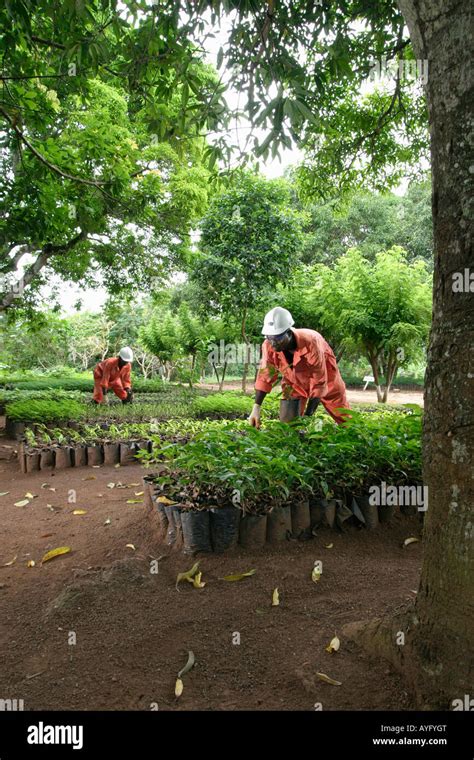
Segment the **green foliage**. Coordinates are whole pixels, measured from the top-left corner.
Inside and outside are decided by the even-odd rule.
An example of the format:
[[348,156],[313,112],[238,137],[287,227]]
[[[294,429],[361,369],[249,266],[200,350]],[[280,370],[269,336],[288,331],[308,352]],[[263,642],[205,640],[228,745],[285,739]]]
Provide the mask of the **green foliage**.
[[52,422],[62,420],[77,420],[85,416],[86,410],[85,406],[74,400],[65,399],[59,400],[35,399],[28,399],[11,402],[6,405],[6,416],[13,421],[20,422]]
[[170,496],[195,503],[212,495],[221,504],[230,502],[235,491],[239,491],[241,505],[244,510],[263,512],[274,506],[298,497],[343,495],[346,491],[358,493],[383,480],[392,483],[409,483],[421,480],[421,410],[411,408],[402,413],[389,411],[367,414],[355,412],[345,426],[337,426],[327,419],[321,425],[318,418],[302,418],[289,424],[271,421],[261,431],[250,427],[237,429],[230,423],[196,433],[189,441],[167,442],[154,435],[153,454],[141,454],[144,461],[167,461],[172,473],[157,478]]
[[290,275],[300,249],[302,240],[301,224],[303,216],[291,208],[289,186],[282,180],[270,180],[248,173],[237,175],[235,182],[213,200],[202,222],[201,229],[200,253],[196,260],[190,277],[200,288],[202,302],[212,313],[221,313],[234,320],[243,322],[241,335],[245,335],[245,323],[247,310],[262,303],[267,289]]
[[[229,392],[217,393],[204,397],[198,397],[193,401],[192,410],[197,417],[204,417],[217,415],[229,418],[236,416],[248,416],[252,409],[254,401],[250,396],[245,396],[241,394]],[[270,394],[265,400],[264,413],[274,416],[278,409],[278,400],[275,394]]]
[[409,264],[402,249],[395,247],[387,251],[377,254],[374,262],[369,261],[356,249],[351,249],[336,261],[332,269],[322,264],[302,269],[295,274],[295,289],[284,290],[285,306],[290,309],[297,325],[316,329],[322,333],[338,354],[344,349],[353,353],[361,352],[367,359],[372,369],[376,384],[380,386],[383,375],[388,385],[379,400],[384,400],[398,368],[421,355],[427,340],[431,316],[431,278],[422,260]]
[[[25,373],[15,375],[4,373],[0,373],[0,384],[12,389],[28,391],[40,391],[43,396],[49,391],[54,391],[55,396],[58,390],[90,392],[92,395],[93,387],[93,379],[91,371],[85,375],[81,374],[77,376],[59,377],[50,376],[46,377],[39,376],[35,378],[35,373],[31,373],[32,379],[25,379]],[[135,392],[154,393],[160,393],[168,387],[161,378],[146,379],[138,377],[132,376],[132,384]]]
[[403,247],[407,253],[407,260],[411,262],[418,258],[423,259],[431,271],[433,267],[433,239],[430,182],[410,185],[405,195],[401,197],[390,193],[379,194],[362,191],[352,193],[342,206],[339,200],[309,207],[310,219],[306,228],[305,246],[302,257],[303,263],[308,264],[322,263],[331,265],[351,247],[357,247],[363,256],[372,261],[379,252],[397,246]]

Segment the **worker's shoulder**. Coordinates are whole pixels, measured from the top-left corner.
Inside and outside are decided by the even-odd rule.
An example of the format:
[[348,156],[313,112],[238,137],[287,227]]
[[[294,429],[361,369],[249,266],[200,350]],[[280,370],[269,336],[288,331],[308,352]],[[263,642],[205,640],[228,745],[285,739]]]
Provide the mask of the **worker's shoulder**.
[[314,330],[305,328],[296,329],[297,339],[298,345],[301,347],[314,348],[312,349],[322,350],[326,353],[333,353],[332,349],[323,336],[318,332]]
[[306,343],[310,344],[316,341],[324,340],[323,336],[318,332],[314,330],[306,328],[293,329],[296,334],[297,338],[302,343]]

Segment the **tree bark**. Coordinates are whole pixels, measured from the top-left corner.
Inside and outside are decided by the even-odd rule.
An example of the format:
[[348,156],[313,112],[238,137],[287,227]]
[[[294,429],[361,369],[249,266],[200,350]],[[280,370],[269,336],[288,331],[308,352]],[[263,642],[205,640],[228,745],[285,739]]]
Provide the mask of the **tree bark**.
[[248,360],[248,349],[249,343],[248,338],[246,334],[246,326],[247,310],[245,306],[242,319],[241,330],[242,337],[246,346],[246,354],[243,368],[242,385],[242,391],[245,395],[246,389],[248,370],[249,363]]
[[382,391],[380,384],[379,371],[379,359],[378,354],[374,351],[375,352],[368,351],[367,355],[373,372],[374,380],[377,396],[377,401],[382,404],[383,400],[383,396]]
[[453,701],[473,692],[474,672],[472,642],[474,638],[474,597],[473,593],[474,543],[474,298],[473,292],[453,293],[453,274],[473,267],[468,211],[472,198],[472,176],[469,158],[468,135],[473,99],[469,63],[472,58],[472,36],[469,4],[452,0],[399,0],[399,5],[410,31],[416,59],[428,59],[429,70],[427,94],[431,132],[431,155],[433,186],[432,202],[435,248],[433,320],[428,353],[423,440],[423,462],[424,482],[428,487],[429,503],[425,517],[424,538],[425,551],[420,585],[413,613],[405,618],[407,637],[403,655],[404,668],[420,704],[450,709]]

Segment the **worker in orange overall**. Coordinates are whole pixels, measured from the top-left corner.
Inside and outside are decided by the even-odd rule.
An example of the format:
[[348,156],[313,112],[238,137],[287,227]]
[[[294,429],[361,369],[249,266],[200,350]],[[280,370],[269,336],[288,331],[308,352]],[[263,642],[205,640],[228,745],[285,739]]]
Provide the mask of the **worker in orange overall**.
[[261,407],[264,397],[271,391],[281,374],[283,397],[280,406],[280,421],[287,422],[299,415],[312,416],[320,401],[333,419],[339,424],[344,423],[344,414],[340,409],[349,409],[344,382],[341,377],[333,351],[320,333],[310,329],[292,329],[294,321],[289,311],[280,307],[276,307],[265,315],[262,333],[266,338],[263,344],[260,367],[255,385],[256,394],[254,406],[248,421],[253,426],[259,428]]
[[133,398],[132,394],[131,379],[131,364],[133,361],[133,351],[128,347],[124,347],[120,351],[118,356],[106,359],[96,365],[93,375],[94,377],[94,386],[93,399],[94,403],[99,404],[104,403],[106,394],[108,390],[112,390],[119,399],[121,399],[123,404],[131,402]]

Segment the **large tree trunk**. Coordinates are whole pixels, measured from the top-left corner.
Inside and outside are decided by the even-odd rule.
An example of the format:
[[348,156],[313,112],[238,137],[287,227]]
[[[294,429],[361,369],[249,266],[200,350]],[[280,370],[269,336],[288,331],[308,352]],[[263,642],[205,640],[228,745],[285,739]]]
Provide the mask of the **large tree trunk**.
[[474,294],[453,292],[453,274],[473,266],[468,210],[472,200],[472,159],[469,155],[469,123],[472,131],[472,95],[469,63],[472,58],[472,33],[469,4],[455,0],[399,0],[399,5],[409,28],[416,57],[429,60],[429,72],[427,90],[431,136],[435,254],[433,319],[426,378],[423,444],[424,481],[430,491],[424,529],[425,554],[409,642],[413,660],[413,681],[419,700],[434,706],[452,707],[452,700],[473,694],[474,586],[474,370]]

